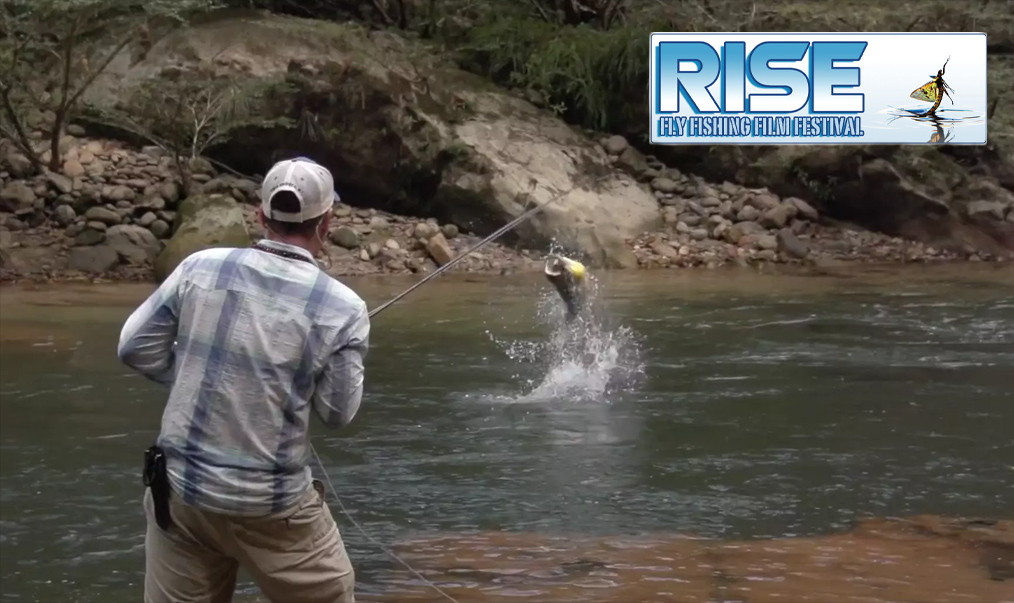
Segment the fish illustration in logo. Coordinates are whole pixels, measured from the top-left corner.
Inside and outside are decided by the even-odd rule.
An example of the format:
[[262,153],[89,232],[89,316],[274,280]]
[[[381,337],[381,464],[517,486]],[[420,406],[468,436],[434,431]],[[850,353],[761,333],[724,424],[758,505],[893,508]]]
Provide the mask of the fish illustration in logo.
[[914,99],[934,103],[930,109],[923,113],[923,115],[933,115],[940,105],[945,94],[954,105],[953,99],[951,95],[954,91],[943,79],[945,72],[946,66],[949,61],[950,57],[948,57],[943,66],[929,82],[918,88],[911,93],[910,97]]

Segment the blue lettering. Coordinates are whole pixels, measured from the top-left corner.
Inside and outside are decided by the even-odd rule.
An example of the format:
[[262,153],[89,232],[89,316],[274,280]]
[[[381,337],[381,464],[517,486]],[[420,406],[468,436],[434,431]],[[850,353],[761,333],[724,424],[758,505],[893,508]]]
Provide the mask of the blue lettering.
[[[868,45],[864,42],[848,41],[836,42],[772,41],[757,44],[747,56],[745,41],[727,41],[718,53],[712,45],[697,41],[661,41],[656,49],[655,101],[657,113],[681,113],[681,100],[686,102],[683,112],[698,114],[737,113],[790,114],[808,107],[811,113],[860,113],[864,111],[865,95],[857,92],[847,93],[843,89],[859,89],[861,77],[859,66],[839,67],[836,62],[855,62],[862,58]],[[699,135],[702,130],[709,129],[708,123],[694,120],[686,124],[685,135]],[[776,66],[771,63],[798,63],[808,58],[809,73],[793,66]],[[806,133],[809,124],[802,122],[786,122],[789,128]],[[673,132],[683,130],[683,125],[672,123],[661,127]],[[711,89],[721,80],[717,101]],[[748,93],[746,81],[761,90]]]
[[856,113],[864,111],[864,94],[835,94],[836,88],[859,87],[861,78],[860,69],[856,67],[834,67],[835,61],[857,61],[862,57],[868,45],[866,42],[813,42],[810,58],[811,85],[810,113]]
[[[695,113],[711,113],[721,111],[707,88],[717,81],[721,70],[721,62],[717,53],[713,47],[703,42],[660,42],[657,60],[658,71],[656,75],[658,113],[679,112],[680,97],[685,98]],[[682,71],[684,63],[694,63],[697,67],[697,71]]]
[[792,113],[804,108],[809,97],[809,81],[806,73],[794,68],[772,69],[769,64],[774,61],[795,62],[803,59],[809,47],[809,42],[763,42],[755,47],[749,56],[749,75],[751,83],[758,87],[782,89],[786,94],[763,94],[755,93],[748,96],[748,113]]

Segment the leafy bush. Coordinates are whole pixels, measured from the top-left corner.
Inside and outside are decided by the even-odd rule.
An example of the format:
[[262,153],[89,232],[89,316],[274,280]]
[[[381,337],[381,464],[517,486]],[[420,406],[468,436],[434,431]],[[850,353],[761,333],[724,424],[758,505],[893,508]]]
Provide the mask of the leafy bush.
[[642,110],[646,102],[648,67],[648,36],[642,28],[624,27],[603,31],[588,24],[562,27],[549,22],[520,18],[505,18],[474,28],[469,35],[469,41],[458,50],[459,62],[464,68],[488,76],[499,84],[534,91],[555,111],[569,121],[602,130],[618,127],[631,117],[630,113],[635,106]]

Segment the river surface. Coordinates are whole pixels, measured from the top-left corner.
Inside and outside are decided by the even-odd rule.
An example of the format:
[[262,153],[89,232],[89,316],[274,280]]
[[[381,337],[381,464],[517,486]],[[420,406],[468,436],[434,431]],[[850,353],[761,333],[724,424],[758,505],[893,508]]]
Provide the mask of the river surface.
[[[344,504],[371,537],[384,544],[428,534],[512,532],[583,536],[681,533],[726,540],[806,536],[845,531],[859,518],[926,514],[1014,518],[1014,272],[1006,268],[953,268],[857,271],[825,276],[752,275],[739,272],[650,272],[600,277],[602,324],[599,334],[563,341],[554,336],[556,301],[540,277],[448,279],[434,282],[374,319],[363,409],[346,432],[328,432],[316,424],[313,438]],[[166,392],[122,368],[114,354],[121,322],[151,287],[124,285],[0,290],[0,507],[0,601],[110,603],[140,600],[143,573],[142,452],[156,436]],[[398,582],[384,578],[396,565],[333,507],[358,573],[360,597],[397,595]],[[350,281],[373,306],[412,281]],[[507,600],[543,601],[546,597],[514,595]],[[257,593],[247,581],[241,592]]]

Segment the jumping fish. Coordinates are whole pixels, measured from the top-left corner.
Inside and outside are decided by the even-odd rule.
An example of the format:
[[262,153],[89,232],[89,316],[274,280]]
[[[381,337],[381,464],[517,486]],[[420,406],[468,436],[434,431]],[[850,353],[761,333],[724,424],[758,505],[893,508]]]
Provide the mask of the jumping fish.
[[587,272],[585,267],[582,263],[554,253],[546,259],[544,270],[546,277],[554,286],[566,306],[568,322],[573,321],[581,312],[584,308],[586,299],[586,280]]

